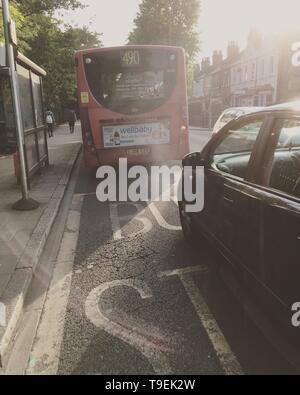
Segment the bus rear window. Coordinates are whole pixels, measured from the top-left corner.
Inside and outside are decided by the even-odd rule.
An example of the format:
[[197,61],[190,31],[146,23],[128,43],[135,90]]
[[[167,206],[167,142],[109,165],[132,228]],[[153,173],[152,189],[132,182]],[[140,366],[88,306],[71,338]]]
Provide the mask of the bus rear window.
[[113,111],[125,114],[139,114],[155,110],[162,105],[165,101],[169,99],[176,85],[177,77],[177,55],[175,51],[159,49],[126,49],[120,50],[108,51],[85,55],[84,59],[86,76],[91,91],[96,100],[105,107]]

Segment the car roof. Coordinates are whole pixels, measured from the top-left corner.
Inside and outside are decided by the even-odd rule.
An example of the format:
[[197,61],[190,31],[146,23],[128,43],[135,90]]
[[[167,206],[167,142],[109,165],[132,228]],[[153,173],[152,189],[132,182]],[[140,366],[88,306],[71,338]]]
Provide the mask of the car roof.
[[300,100],[299,100],[297,101],[296,101],[284,103],[279,104],[271,106],[266,109],[270,110],[274,110],[289,111],[300,111]]
[[260,110],[256,111],[256,113],[284,111],[296,113],[300,113],[300,101],[295,101],[291,102],[283,103],[266,107],[261,108]]
[[264,107],[232,107],[225,110],[224,113],[232,111],[239,112],[250,113],[255,112],[266,108]]

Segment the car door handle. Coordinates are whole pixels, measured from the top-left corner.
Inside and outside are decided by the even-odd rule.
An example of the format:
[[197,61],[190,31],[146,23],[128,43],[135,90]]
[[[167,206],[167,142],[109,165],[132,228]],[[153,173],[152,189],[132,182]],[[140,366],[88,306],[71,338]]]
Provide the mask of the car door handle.
[[228,204],[234,204],[234,200],[229,198],[225,196],[224,195],[223,200]]

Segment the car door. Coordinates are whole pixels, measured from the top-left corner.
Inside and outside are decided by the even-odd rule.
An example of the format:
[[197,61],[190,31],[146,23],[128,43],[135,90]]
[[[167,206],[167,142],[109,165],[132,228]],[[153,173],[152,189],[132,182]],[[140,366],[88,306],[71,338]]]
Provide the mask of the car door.
[[222,132],[218,139],[214,140],[209,150],[205,174],[205,210],[197,216],[197,224],[215,240],[231,261],[240,263],[239,267],[244,266],[250,270],[254,270],[252,267],[254,262],[260,258],[260,211],[261,197],[260,190],[254,186],[248,181],[253,165],[253,155],[265,123],[266,115],[246,116]]
[[264,171],[262,177],[261,183],[266,189],[263,211],[264,237],[264,262],[259,273],[261,282],[267,286],[273,298],[269,298],[271,308],[275,308],[281,320],[285,320],[286,325],[290,323],[291,307],[294,303],[300,301],[300,117],[290,116],[276,116],[268,145],[269,149],[266,153],[263,167]]

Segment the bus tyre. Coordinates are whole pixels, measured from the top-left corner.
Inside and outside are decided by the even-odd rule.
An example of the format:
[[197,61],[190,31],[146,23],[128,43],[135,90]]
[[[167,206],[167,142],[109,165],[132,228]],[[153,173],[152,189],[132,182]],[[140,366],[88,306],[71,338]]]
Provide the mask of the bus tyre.
[[186,213],[185,208],[185,203],[183,202],[179,202],[179,208],[180,220],[184,237],[188,244],[194,247],[196,247],[196,242],[195,231],[192,220],[188,213]]

